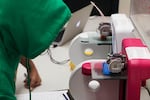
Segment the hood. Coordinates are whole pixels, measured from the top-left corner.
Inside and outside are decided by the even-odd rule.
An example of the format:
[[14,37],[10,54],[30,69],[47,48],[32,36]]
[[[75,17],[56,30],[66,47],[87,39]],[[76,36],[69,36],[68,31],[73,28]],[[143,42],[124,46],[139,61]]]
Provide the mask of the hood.
[[7,52],[11,54],[15,54],[27,57],[28,58],[33,58],[37,56],[42,53],[45,49],[47,49],[57,36],[60,30],[69,19],[71,15],[70,11],[66,5],[62,0],[0,0],[0,38],[4,45]]

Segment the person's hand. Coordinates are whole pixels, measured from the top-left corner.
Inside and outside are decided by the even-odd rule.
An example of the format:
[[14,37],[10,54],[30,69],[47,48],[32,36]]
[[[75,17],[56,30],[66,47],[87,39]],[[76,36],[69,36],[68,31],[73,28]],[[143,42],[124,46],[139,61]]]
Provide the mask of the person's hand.
[[[41,85],[41,79],[36,69],[32,68],[32,69],[30,73],[30,89],[32,90],[37,87]],[[29,88],[28,84],[28,80],[27,75],[25,81],[24,79],[24,84],[25,88]]]

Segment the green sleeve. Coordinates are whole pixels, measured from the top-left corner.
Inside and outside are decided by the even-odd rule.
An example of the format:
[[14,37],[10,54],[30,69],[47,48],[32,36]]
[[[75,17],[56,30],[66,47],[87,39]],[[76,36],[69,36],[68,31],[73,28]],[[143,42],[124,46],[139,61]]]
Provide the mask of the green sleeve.
[[62,0],[1,0],[0,3],[0,24],[2,29],[1,33],[5,38],[4,43],[8,50],[11,50],[13,45],[13,50],[16,50],[19,54],[24,56],[28,58],[33,58],[37,56],[49,47],[49,46],[56,37],[57,36],[59,31],[69,19],[71,15],[70,11],[66,5]]

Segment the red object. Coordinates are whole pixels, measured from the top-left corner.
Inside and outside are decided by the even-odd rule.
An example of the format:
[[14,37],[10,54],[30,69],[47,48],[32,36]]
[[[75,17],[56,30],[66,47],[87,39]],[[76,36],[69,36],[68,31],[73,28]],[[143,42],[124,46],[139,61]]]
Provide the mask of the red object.
[[88,63],[89,62],[82,64],[82,74],[87,75],[91,75],[91,63],[90,62]]
[[102,62],[98,61],[100,62],[95,62],[94,65],[94,71],[97,73],[102,73],[102,69],[103,67]]
[[[140,89],[143,81],[144,81],[149,78],[150,78],[150,59],[149,59],[150,57],[146,57],[144,56],[143,58],[142,54],[149,55],[150,55],[150,54],[149,50],[147,53],[147,46],[143,44],[141,40],[140,39],[132,38],[127,38],[129,39],[124,39],[122,42],[122,53],[126,55],[127,57],[127,73],[126,90],[126,100],[140,100]],[[137,49],[133,49],[135,48],[138,47],[139,49],[143,49],[144,47],[144,51],[146,48],[146,51],[144,52],[142,51],[138,53]],[[136,55],[137,56],[133,55],[135,57],[131,57],[132,54],[132,52],[138,54]],[[129,48],[128,50],[127,52],[127,48]],[[128,52],[132,51],[131,52],[131,53]],[[130,53],[131,55],[129,55]]]

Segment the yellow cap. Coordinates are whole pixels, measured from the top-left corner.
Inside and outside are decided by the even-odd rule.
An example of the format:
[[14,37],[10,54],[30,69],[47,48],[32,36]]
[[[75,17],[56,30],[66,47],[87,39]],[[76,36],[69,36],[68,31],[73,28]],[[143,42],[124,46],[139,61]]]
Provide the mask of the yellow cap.
[[94,49],[88,48],[86,49],[85,49],[84,53],[86,56],[90,56],[93,55],[94,51],[92,50]]
[[72,72],[75,68],[75,64],[71,61],[69,63],[70,69]]

